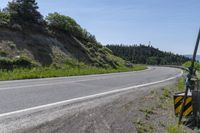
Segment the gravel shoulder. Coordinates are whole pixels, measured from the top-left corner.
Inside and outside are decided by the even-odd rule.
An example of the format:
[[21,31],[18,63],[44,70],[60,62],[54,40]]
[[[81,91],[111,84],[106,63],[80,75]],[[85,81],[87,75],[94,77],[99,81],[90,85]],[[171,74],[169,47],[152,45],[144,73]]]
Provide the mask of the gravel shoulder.
[[[48,110],[48,112],[41,112],[30,115],[28,115],[24,118],[16,116],[15,118],[4,120],[4,124],[0,124],[1,129],[6,132],[43,133],[116,133],[145,132],[155,132],[159,133],[164,132],[170,132],[176,130],[183,132],[191,132],[190,130],[185,128],[179,129],[174,129],[176,124],[176,119],[173,111],[172,95],[176,90],[176,80],[172,80],[164,83],[147,87],[139,88],[136,90],[132,90],[118,94],[116,94],[92,100],[84,101],[82,103],[78,103],[57,109]],[[12,121],[8,123],[6,125],[6,121]]]

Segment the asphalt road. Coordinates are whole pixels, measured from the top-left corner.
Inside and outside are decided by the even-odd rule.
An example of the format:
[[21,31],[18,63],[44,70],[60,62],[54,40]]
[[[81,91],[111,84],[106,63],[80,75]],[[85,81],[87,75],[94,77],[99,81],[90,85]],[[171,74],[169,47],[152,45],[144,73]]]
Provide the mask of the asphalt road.
[[0,115],[3,114],[20,110],[31,108],[38,106],[49,104],[76,98],[107,92],[133,86],[160,81],[176,76],[181,73],[181,70],[175,68],[159,67],[151,67],[150,69],[142,71],[136,72],[131,72],[108,74],[96,75],[82,76],[78,76],[62,78],[35,79],[31,80],[7,81],[0,81]]

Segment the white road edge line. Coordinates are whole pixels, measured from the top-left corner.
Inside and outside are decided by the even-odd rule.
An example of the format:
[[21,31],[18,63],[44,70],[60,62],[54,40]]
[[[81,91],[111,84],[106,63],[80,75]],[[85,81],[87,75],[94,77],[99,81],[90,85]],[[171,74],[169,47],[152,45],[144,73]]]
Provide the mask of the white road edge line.
[[85,100],[98,97],[107,95],[121,92],[137,88],[144,87],[156,84],[165,82],[170,80],[175,79],[183,75],[183,71],[181,71],[181,73],[173,77],[163,80],[152,82],[144,84],[133,86],[128,87],[115,90],[101,93],[87,96],[71,99],[63,101],[53,103],[39,106],[29,108],[16,111],[0,114],[0,117],[3,117],[16,114],[22,113],[30,111],[38,110],[39,109],[46,108],[51,106],[55,106],[67,104],[71,102],[76,102],[81,100]]

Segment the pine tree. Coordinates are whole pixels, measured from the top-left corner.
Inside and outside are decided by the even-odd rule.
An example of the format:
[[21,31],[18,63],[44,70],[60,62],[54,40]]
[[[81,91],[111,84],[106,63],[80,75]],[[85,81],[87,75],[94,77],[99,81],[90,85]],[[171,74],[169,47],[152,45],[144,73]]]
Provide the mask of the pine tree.
[[43,17],[38,10],[37,2],[34,0],[13,0],[13,1],[8,3],[7,11],[10,13],[11,21],[12,24],[16,24],[15,23],[23,25],[23,24],[27,23],[36,24],[40,24],[40,25],[44,23]]

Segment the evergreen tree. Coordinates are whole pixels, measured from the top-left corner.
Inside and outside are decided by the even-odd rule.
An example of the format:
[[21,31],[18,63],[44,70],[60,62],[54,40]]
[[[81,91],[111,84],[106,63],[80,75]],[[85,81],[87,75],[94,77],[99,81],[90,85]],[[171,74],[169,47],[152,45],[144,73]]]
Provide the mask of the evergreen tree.
[[113,51],[114,54],[124,59],[132,62],[133,63],[145,64],[156,65],[180,65],[187,61],[191,60],[190,59],[181,55],[170,53],[172,52],[164,52],[157,49],[152,46],[138,45],[140,46],[134,45],[130,46],[124,45],[120,44],[122,45],[107,45],[107,49],[108,48]]
[[8,3],[7,11],[10,13],[11,23],[13,24],[18,23],[16,24],[20,24],[22,25],[26,23],[37,24],[42,25],[40,24],[44,24],[43,16],[42,16],[38,10],[37,2],[34,0],[13,0],[13,1]]

